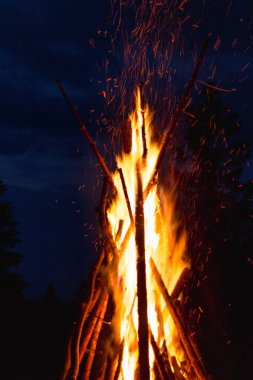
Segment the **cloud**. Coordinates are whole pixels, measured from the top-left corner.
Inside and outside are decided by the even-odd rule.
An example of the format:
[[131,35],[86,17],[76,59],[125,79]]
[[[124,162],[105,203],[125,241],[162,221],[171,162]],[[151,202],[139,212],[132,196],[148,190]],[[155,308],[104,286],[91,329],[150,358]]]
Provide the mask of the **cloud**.
[[[17,59],[26,61],[30,69],[35,70],[43,75],[62,74],[75,77],[78,64],[78,59],[83,61],[84,65],[83,73],[86,74],[86,68],[94,63],[92,52],[88,45],[88,39],[89,33],[93,34],[98,26],[103,14],[104,6],[99,5],[100,11],[94,11],[93,7],[80,0],[74,3],[67,1],[53,1],[49,3],[41,0],[36,2],[29,0],[24,7],[20,2],[6,2],[3,8],[4,19],[2,19],[3,39],[3,46],[4,50],[9,51],[16,55]],[[80,75],[80,65],[78,72]],[[71,70],[67,69],[71,66]]]

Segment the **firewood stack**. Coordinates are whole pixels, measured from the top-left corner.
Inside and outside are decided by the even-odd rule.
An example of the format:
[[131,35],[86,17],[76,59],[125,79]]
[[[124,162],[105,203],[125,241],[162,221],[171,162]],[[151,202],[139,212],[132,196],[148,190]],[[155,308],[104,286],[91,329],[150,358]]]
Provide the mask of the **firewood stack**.
[[[80,118],[61,83],[57,81],[58,86],[72,112],[75,119],[90,145],[105,175],[103,188],[98,210],[102,240],[100,253],[91,275],[89,294],[86,302],[81,305],[80,315],[73,325],[71,336],[69,342],[61,380],[114,380],[122,378],[121,371],[122,360],[124,349],[124,339],[121,340],[119,332],[112,331],[111,321],[114,315],[115,306],[112,294],[112,287],[116,284],[120,288],[120,282],[117,275],[117,267],[119,258],[123,253],[131,234],[134,233],[137,253],[137,286],[136,293],[138,309],[138,328],[137,335],[139,359],[138,366],[135,370],[135,379],[146,380],[150,379],[149,344],[152,348],[155,360],[153,371],[155,379],[164,380],[203,380],[208,378],[201,356],[193,337],[193,332],[189,330],[187,320],[182,303],[182,292],[186,288],[191,276],[190,269],[185,268],[170,295],[153,257],[147,263],[145,255],[144,210],[144,202],[157,180],[157,175],[167,146],[182,111],[187,105],[191,91],[194,85],[207,48],[207,43],[205,43],[196,62],[192,76],[185,90],[182,98],[171,120],[170,126],[164,135],[157,161],[148,184],[144,190],[140,173],[140,164],[136,168],[136,177],[137,187],[135,196],[136,200],[135,212],[132,210],[122,169],[117,169],[119,173],[130,222],[130,226],[124,237],[120,247],[118,243],[122,234],[122,226],[124,221],[120,220],[116,237],[113,237],[110,225],[107,218],[107,210],[110,199],[114,197],[118,190],[115,186],[113,176]],[[185,360],[179,363],[174,356],[170,356],[165,342],[158,344],[152,332],[152,326],[149,325],[147,307],[146,269],[149,265],[154,278],[176,328]],[[131,152],[131,126],[126,122],[123,128],[123,151]],[[142,139],[143,143],[143,153],[142,160],[146,159],[148,151],[145,139],[145,120],[143,111]],[[141,85],[141,94],[143,94],[143,85]],[[133,323],[130,317],[129,323]]]

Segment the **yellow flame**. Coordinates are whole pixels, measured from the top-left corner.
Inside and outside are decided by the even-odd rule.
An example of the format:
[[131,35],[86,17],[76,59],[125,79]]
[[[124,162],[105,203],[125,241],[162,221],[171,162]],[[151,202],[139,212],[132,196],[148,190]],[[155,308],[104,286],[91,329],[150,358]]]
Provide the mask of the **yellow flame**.
[[[157,343],[161,347],[164,341],[170,356],[175,356],[179,363],[184,359],[183,353],[180,348],[178,335],[171,317],[168,312],[163,298],[152,275],[149,263],[149,257],[153,258],[169,292],[171,293],[180,275],[185,267],[189,265],[184,256],[186,247],[186,234],[184,233],[178,238],[176,234],[176,227],[174,212],[173,192],[168,190],[158,189],[154,186],[147,197],[144,204],[145,230],[145,242],[148,312],[149,325]],[[138,361],[138,321],[136,289],[137,284],[136,261],[136,249],[133,231],[124,252],[120,251],[117,266],[117,279],[113,286],[116,311],[113,323],[115,334],[119,336],[120,341],[124,340],[124,347],[121,371],[121,380],[134,380]],[[141,130],[142,126],[142,116],[140,92],[136,93],[136,109],[130,116],[132,132],[132,150],[130,154],[124,154],[117,158],[118,167],[122,169],[131,205],[131,210],[135,211],[135,188],[136,184],[135,171],[136,165],[141,159],[143,151],[143,146]],[[117,171],[114,175],[114,182],[119,194],[108,211],[108,217],[115,239],[120,220],[125,221],[121,237],[117,242],[119,250],[126,232],[130,225],[130,219],[119,175]],[[145,188],[150,178],[156,162],[159,151],[159,145],[153,141],[152,124],[152,115],[147,106],[144,113],[148,153],[141,171],[143,186]],[[150,345],[150,367],[151,379],[154,379],[153,367],[154,363],[154,354]]]

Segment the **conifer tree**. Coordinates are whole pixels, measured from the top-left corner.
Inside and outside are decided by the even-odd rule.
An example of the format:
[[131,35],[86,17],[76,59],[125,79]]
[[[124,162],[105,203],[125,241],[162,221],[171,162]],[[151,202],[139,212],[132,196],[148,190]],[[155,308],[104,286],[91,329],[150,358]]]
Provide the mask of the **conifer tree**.
[[13,272],[12,269],[20,265],[22,258],[20,253],[16,252],[15,247],[19,241],[17,227],[16,229],[17,223],[13,218],[12,213],[12,205],[2,200],[6,192],[6,187],[0,180],[0,302],[5,303],[12,303],[22,299],[22,291],[27,285],[27,284],[20,275]]

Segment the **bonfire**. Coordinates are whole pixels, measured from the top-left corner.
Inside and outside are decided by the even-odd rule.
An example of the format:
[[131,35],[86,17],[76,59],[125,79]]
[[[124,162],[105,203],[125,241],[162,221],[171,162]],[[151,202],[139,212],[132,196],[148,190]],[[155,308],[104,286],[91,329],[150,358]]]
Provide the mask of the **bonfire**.
[[193,74],[175,111],[161,141],[155,141],[152,120],[152,112],[145,100],[143,83],[138,86],[135,97],[135,108],[122,128],[123,151],[116,158],[117,167],[115,171],[110,170],[98,150],[61,83],[56,82],[79,126],[89,143],[105,175],[104,184],[99,209],[99,218],[103,241],[100,254],[92,272],[88,299],[82,305],[78,321],[74,324],[61,380],[115,379],[132,380],[167,379],[171,380],[184,379],[207,379],[208,377],[203,361],[194,339],[194,332],[190,331],[183,308],[183,292],[191,275],[191,262],[187,254],[187,234],[183,230],[179,236],[175,214],[175,189],[165,188],[158,182],[158,174],[165,152],[181,113],[186,106],[203,60],[207,46],[205,43],[195,63]]

